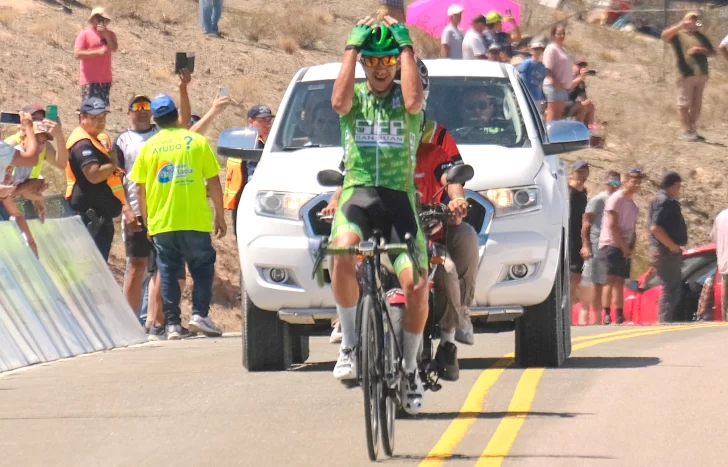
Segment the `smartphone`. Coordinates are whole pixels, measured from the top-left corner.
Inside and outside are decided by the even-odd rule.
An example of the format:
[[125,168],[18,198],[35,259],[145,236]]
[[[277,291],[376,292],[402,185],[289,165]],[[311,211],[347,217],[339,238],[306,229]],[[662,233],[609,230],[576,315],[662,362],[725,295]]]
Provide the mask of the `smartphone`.
[[47,105],[46,108],[46,119],[56,122],[58,122],[58,106],[56,105]]
[[219,89],[219,97],[229,97],[230,95],[230,90],[228,86],[221,86]]
[[21,121],[20,114],[16,113],[2,112],[0,115],[0,124],[9,125],[19,125]]
[[179,73],[181,70],[186,68],[190,73],[194,72],[195,52],[177,52],[175,59],[175,73]]
[[588,70],[587,74],[591,76],[593,76],[597,74],[598,73],[594,70]]

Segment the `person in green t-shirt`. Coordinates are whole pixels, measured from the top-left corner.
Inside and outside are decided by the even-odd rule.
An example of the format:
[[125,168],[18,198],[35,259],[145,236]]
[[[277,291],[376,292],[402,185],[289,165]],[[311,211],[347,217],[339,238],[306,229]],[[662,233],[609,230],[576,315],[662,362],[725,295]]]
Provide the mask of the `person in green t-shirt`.
[[213,216],[207,200],[208,191],[215,210],[214,231],[219,239],[226,234],[221,186],[218,175],[220,170],[215,154],[205,138],[180,126],[177,108],[173,100],[167,95],[159,95],[151,101],[151,111],[160,130],[142,146],[129,178],[137,184],[139,204],[143,219],[156,250],[161,282],[163,309],[166,319],[166,339],[179,339],[190,334],[181,326],[180,307],[181,290],[175,275],[185,261],[194,281],[192,297],[194,315],[188,324],[189,330],[203,333],[209,336],[221,336],[221,332],[208,315],[212,291],[216,253],[212,246]]
[[[332,244],[338,246],[355,245],[371,236],[373,229],[380,229],[386,241],[403,242],[407,233],[415,236],[419,254],[414,265],[406,254],[399,256],[393,263],[405,295],[407,304],[403,324],[403,366],[405,377],[402,383],[402,404],[407,413],[416,414],[421,410],[424,389],[417,370],[417,361],[428,310],[426,281],[427,261],[426,245],[416,217],[414,172],[417,152],[422,130],[423,89],[407,27],[388,16],[376,27],[373,18],[365,18],[356,25],[348,38],[339,74],[335,82],[331,100],[333,109],[340,115],[344,153],[345,176],[338,209],[332,227]],[[342,333],[340,353],[333,373],[336,379],[345,380],[356,378],[356,309],[359,295],[355,269],[356,259],[349,256],[335,256],[333,260],[332,286]],[[360,55],[367,81],[356,85],[355,72]],[[421,282],[414,282],[413,266],[421,270]],[[396,71],[401,70],[401,85],[395,82]]]

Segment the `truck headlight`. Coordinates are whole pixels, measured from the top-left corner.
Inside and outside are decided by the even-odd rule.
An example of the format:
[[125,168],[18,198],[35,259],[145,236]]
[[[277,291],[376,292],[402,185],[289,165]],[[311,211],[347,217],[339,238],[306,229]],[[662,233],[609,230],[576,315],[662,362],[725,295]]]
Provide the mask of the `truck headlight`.
[[489,200],[495,206],[495,217],[499,217],[535,211],[541,208],[541,202],[540,191],[538,187],[520,187],[516,188],[508,188],[490,189],[479,193]]
[[261,191],[256,194],[255,203],[255,212],[259,215],[295,220],[299,220],[299,212],[302,206],[306,204],[315,195],[302,193],[291,193],[271,191]]

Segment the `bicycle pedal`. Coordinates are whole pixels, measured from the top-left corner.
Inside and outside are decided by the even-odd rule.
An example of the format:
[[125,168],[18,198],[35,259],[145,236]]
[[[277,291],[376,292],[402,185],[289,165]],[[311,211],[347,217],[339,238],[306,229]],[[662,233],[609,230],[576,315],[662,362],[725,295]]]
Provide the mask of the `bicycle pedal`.
[[429,389],[433,392],[438,392],[443,387],[438,383],[434,383],[436,384],[432,384]]

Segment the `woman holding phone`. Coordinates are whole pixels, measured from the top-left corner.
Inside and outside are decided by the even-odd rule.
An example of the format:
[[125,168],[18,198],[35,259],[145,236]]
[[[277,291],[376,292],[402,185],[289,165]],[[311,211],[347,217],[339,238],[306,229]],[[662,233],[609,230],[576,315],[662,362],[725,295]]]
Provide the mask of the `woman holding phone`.
[[564,113],[565,107],[568,101],[568,91],[572,83],[572,60],[564,48],[564,44],[566,35],[566,26],[562,24],[555,26],[551,32],[551,43],[545,48],[543,62],[546,68],[546,77],[543,83],[543,91],[547,102],[546,107],[545,116],[547,122],[557,120],[562,118]]

